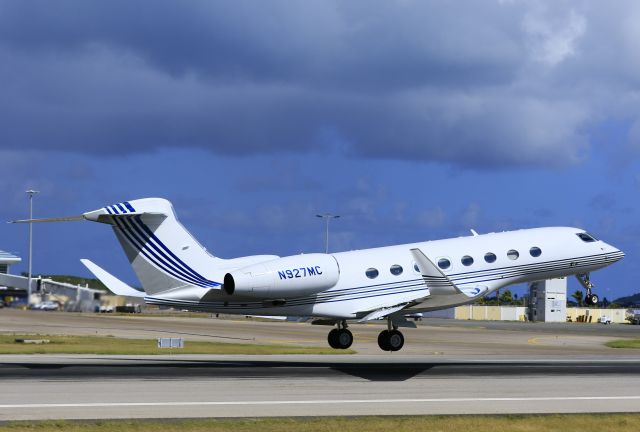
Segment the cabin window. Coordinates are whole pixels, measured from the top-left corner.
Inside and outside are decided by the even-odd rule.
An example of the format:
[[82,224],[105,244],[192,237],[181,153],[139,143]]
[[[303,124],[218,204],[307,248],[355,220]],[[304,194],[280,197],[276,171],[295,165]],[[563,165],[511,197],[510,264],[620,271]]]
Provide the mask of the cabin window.
[[583,241],[588,243],[591,242],[595,242],[596,240],[594,237],[589,234],[585,232],[581,233],[577,233],[577,236]]
[[490,252],[489,252],[484,255],[484,260],[488,263],[493,263],[495,262],[497,258],[495,254]]
[[515,260],[519,258],[519,252],[516,250],[512,249],[507,252],[507,257],[512,260]]
[[540,256],[542,252],[540,248],[538,247],[531,247],[529,252],[532,257],[538,257]]
[[416,262],[415,264],[414,262],[413,267],[413,268],[416,273],[420,273],[420,270]]
[[450,261],[446,258],[442,258],[438,260],[438,267],[440,267],[442,269],[448,269],[451,265]]
[[367,277],[371,279],[375,279],[379,274],[379,272],[377,269],[373,268],[368,268],[365,273]]
[[473,264],[474,260],[471,256],[466,255],[462,257],[461,261],[464,266],[470,266]]
[[390,267],[390,270],[391,274],[396,275],[396,276],[402,274],[403,270],[402,266],[395,264]]

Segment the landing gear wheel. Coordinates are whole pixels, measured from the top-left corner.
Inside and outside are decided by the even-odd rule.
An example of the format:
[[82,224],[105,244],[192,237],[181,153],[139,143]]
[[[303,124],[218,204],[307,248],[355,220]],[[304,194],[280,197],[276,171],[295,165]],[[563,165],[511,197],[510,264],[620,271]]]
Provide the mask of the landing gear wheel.
[[330,347],[335,349],[339,349],[338,342],[338,334],[339,330],[334,328],[329,332],[328,337],[328,342]]
[[338,346],[339,349],[346,349],[350,347],[352,345],[353,341],[353,336],[351,332],[347,329],[342,329],[338,330],[338,334],[337,338]]
[[385,351],[397,351],[401,349],[404,344],[404,335],[399,331],[395,329],[391,330],[385,330],[380,333],[378,337],[378,344],[381,349]]
[[391,347],[389,341],[389,335],[390,331],[389,330],[385,330],[381,332],[380,333],[378,337],[378,344],[381,349],[385,351],[391,351]]
[[599,299],[597,295],[592,293],[592,290],[594,287],[593,283],[590,281],[590,277],[588,273],[584,274],[579,274],[575,276],[581,284],[586,290],[585,302],[587,306],[588,305],[594,306],[598,304]]
[[352,345],[353,341],[353,336],[351,332],[347,329],[341,328],[343,329],[334,329],[329,332],[328,337],[328,342],[331,347],[335,349],[347,349]]
[[396,330],[390,330],[388,337],[388,345],[391,351],[399,351],[403,347],[404,343],[404,336],[400,331]]

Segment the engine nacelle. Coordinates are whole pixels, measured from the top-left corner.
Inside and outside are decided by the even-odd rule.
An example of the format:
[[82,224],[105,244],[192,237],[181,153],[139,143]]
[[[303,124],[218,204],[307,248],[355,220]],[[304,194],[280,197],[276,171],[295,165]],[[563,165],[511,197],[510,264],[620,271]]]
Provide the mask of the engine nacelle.
[[290,256],[248,266],[226,274],[224,278],[223,289],[229,295],[252,297],[264,299],[282,299],[298,297],[317,293],[333,287],[339,279],[339,268],[336,260],[332,255],[324,254],[303,254],[305,255]]

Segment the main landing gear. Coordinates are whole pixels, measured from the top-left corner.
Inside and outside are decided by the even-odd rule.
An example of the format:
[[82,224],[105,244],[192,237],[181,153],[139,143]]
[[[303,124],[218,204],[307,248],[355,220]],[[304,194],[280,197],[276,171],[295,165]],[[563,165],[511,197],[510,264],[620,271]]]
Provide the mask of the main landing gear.
[[342,321],[337,324],[337,328],[331,330],[328,335],[328,342],[331,347],[337,349],[347,349],[352,345],[353,341],[353,336],[351,332],[347,329],[347,325],[346,321]]
[[404,343],[404,337],[402,333],[397,329],[397,325],[394,325],[391,319],[388,317],[388,329],[381,332],[378,337],[378,344],[381,349],[385,351],[398,351],[403,347]]
[[597,295],[592,293],[593,284],[590,282],[589,273],[579,274],[575,276],[581,284],[586,290],[585,303],[590,306],[594,306],[598,304],[599,299]]
[[[388,328],[380,333],[378,337],[378,344],[381,349],[385,351],[398,351],[404,346],[404,335],[398,330],[398,326],[394,324],[390,318],[388,318]],[[337,328],[332,329],[328,335],[328,342],[331,347],[335,349],[347,349],[353,344],[353,335],[347,328],[347,324],[344,320],[337,323]]]

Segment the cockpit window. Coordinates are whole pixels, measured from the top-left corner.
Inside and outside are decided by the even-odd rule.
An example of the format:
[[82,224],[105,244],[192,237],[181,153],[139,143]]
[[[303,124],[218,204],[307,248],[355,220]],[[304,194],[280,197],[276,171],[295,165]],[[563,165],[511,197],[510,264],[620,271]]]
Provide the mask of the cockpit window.
[[581,233],[577,233],[577,236],[583,241],[588,243],[597,241],[594,237],[589,234],[585,232]]

